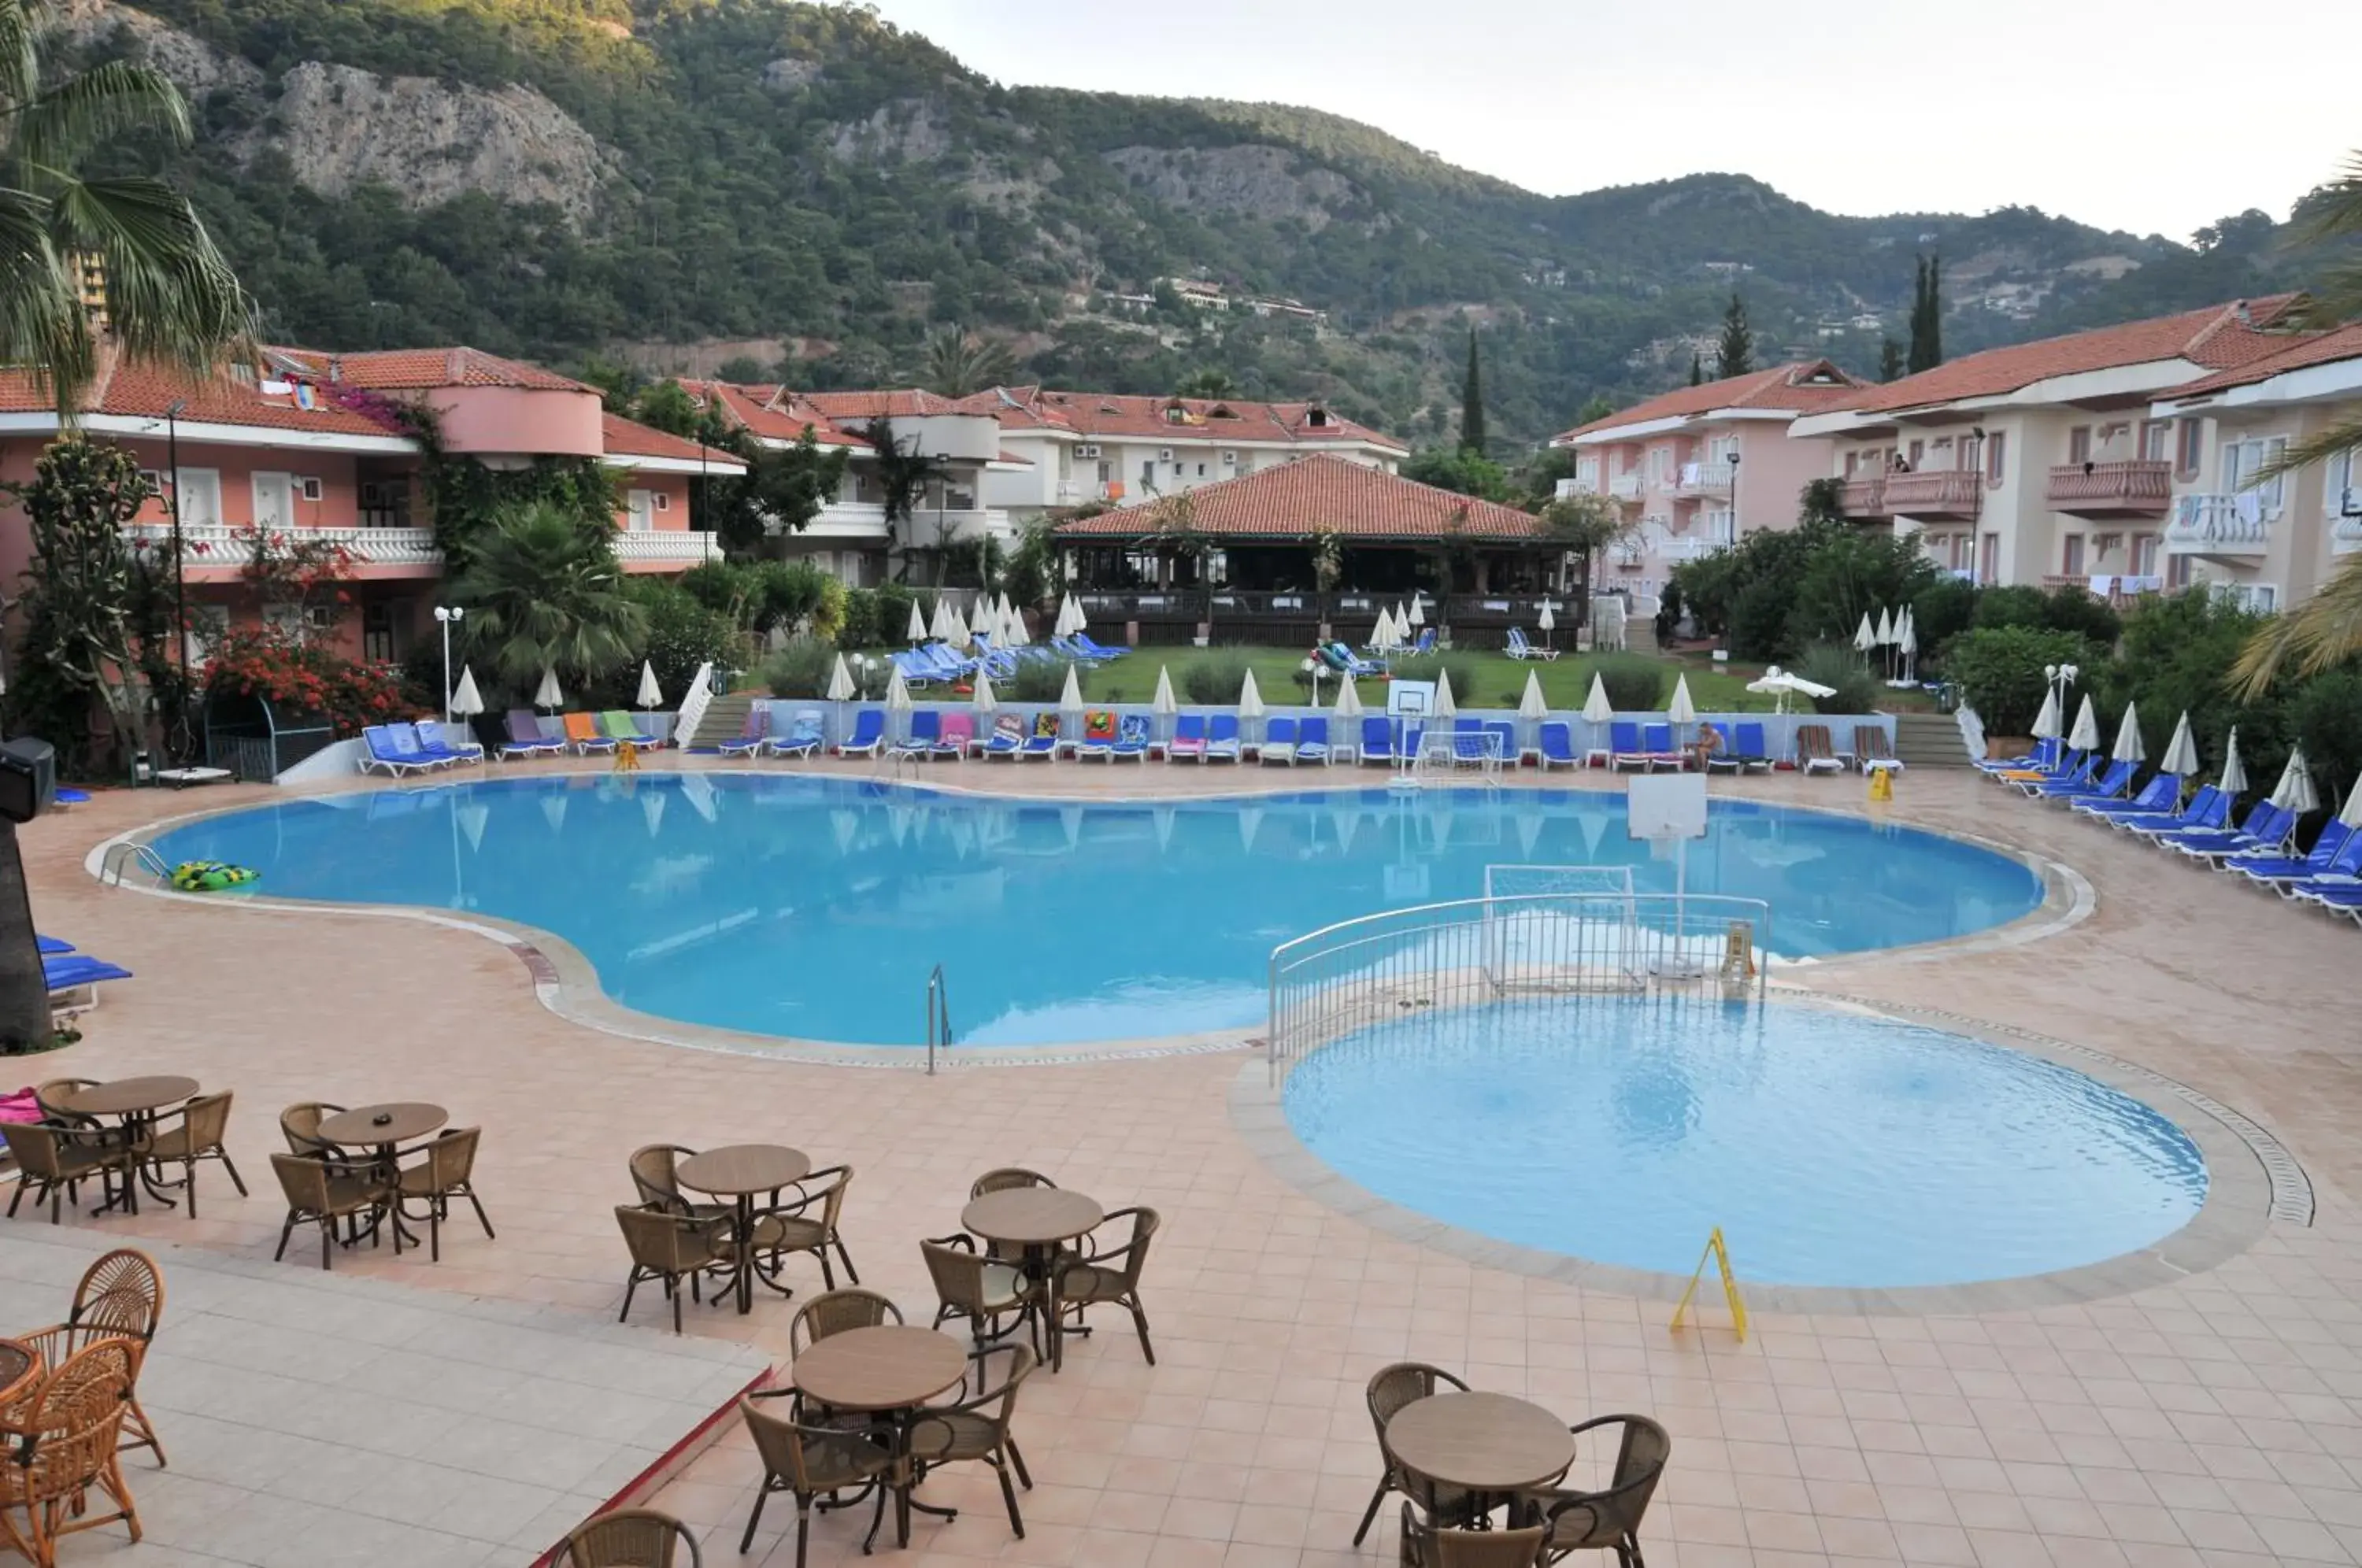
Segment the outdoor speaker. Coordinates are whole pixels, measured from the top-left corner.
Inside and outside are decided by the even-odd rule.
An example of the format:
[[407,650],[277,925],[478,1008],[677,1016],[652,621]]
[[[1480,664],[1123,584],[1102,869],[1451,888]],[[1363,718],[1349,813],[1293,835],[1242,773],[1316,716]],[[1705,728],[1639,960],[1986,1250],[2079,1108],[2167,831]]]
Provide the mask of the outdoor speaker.
[[56,785],[55,753],[50,744],[38,738],[25,737],[0,744],[0,815],[14,823],[27,823],[53,805]]

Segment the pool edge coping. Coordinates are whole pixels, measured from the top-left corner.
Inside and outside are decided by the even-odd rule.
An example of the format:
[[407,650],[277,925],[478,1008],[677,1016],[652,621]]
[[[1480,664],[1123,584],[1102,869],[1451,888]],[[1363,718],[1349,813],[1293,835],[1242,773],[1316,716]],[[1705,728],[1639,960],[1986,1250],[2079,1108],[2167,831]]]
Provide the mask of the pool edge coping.
[[[1769,1005],[1824,1005],[1954,1033],[2086,1075],[2160,1115],[2192,1141],[2206,1162],[2209,1187],[2198,1212],[2173,1231],[2145,1247],[2070,1269],[1957,1285],[1883,1287],[1801,1286],[1738,1280],[1750,1315],[1951,1316],[2026,1311],[2105,1299],[2173,1284],[2226,1263],[2264,1239],[2274,1223],[2311,1224],[2313,1188],[2300,1162],[2275,1136],[2249,1118],[2167,1075],[2076,1043],[1937,1010],[1783,987]],[[1227,1098],[1232,1130],[1274,1176],[1330,1210],[1414,1244],[1430,1247],[1475,1265],[1644,1300],[1674,1303],[1692,1278],[1611,1264],[1504,1241],[1454,1225],[1382,1198],[1327,1165],[1296,1136],[1265,1061],[1245,1063],[1232,1079]]]

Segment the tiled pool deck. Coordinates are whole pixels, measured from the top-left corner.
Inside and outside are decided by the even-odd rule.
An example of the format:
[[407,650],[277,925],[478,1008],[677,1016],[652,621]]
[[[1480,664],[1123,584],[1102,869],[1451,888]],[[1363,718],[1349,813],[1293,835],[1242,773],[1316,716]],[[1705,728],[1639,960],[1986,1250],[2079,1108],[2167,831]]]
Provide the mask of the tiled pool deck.
[[[242,1202],[210,1171],[198,1221],[172,1211],[79,1223],[114,1237],[214,1251],[242,1275],[268,1264],[282,1209],[268,1176],[278,1107],[297,1099],[432,1099],[488,1131],[478,1176],[501,1240],[454,1226],[441,1264],[367,1253],[337,1260],[339,1275],[540,1308],[613,1313],[624,1266],[611,1208],[631,1197],[623,1160],[640,1143],[779,1140],[856,1166],[844,1228],[864,1278],[922,1317],[932,1300],[915,1242],[955,1229],[969,1179],[992,1165],[1034,1165],[1110,1204],[1152,1203],[1166,1215],[1145,1288],[1162,1364],[1149,1369],[1119,1319],[1024,1391],[1017,1425],[1035,1477],[1024,1541],[1011,1540],[988,1476],[945,1473],[926,1495],[976,1507],[953,1525],[922,1519],[906,1562],[1259,1568],[1392,1562],[1391,1529],[1349,1546],[1377,1468],[1362,1385],[1385,1361],[1429,1359],[1576,1419],[1632,1408],[1666,1421],[1675,1455],[1644,1539],[1652,1562],[2207,1563],[2362,1561],[2362,1231],[2344,1200],[2362,1185],[2362,1031],[2354,1021],[2362,935],[1965,776],[1905,778],[1894,819],[2002,841],[2076,867],[2098,893],[2091,917],[2035,943],[1833,964],[1800,977],[1827,991],[2072,1042],[2183,1084],[2278,1138],[2313,1183],[2314,1221],[2271,1220],[2250,1246],[2185,1277],[2088,1301],[1947,1313],[1760,1313],[1745,1346],[1720,1331],[1669,1333],[1663,1300],[1496,1267],[1368,1224],[1299,1191],[1242,1138],[1231,1102],[1242,1050],[921,1077],[689,1050],[585,1027],[543,1006],[515,951],[447,926],[330,912],[215,910],[101,889],[83,867],[92,845],[153,818],[267,793],[116,794],[24,830],[40,926],[133,968],[72,1050],[19,1066],[21,1077],[181,1071],[238,1094],[230,1145],[256,1194]],[[1301,771],[964,766],[929,779],[1054,794],[1307,788]],[[710,1562],[734,1560],[757,1468],[734,1431],[661,1499],[704,1529]],[[747,1319],[692,1309],[690,1331],[784,1357],[789,1307],[770,1303]],[[1727,786],[1760,798],[1865,810],[1860,781],[1780,777]],[[866,1515],[816,1522],[812,1562],[853,1561]],[[792,1562],[792,1510],[775,1503],[747,1562]],[[171,1560],[83,1536],[68,1562]],[[287,1264],[290,1292],[316,1286],[316,1270]],[[47,1232],[23,1218],[0,1227],[9,1241]]]

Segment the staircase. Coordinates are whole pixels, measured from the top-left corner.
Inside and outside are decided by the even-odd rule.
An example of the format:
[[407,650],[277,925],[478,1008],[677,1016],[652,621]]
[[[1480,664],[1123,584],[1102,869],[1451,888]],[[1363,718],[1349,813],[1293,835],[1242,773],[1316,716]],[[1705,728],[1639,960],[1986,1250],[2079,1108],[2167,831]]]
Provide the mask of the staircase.
[[758,693],[750,690],[712,698],[692,730],[689,749],[713,751],[722,741],[739,738],[744,733],[748,712],[758,699]]
[[1895,715],[1895,749],[1898,757],[1908,769],[1968,768],[1971,765],[1954,715],[1938,713],[1904,712]]

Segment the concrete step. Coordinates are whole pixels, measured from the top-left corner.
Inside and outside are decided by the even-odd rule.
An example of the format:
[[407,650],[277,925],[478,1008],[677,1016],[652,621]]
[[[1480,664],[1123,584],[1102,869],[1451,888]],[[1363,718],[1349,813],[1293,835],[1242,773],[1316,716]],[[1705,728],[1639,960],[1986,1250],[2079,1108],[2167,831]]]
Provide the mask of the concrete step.
[[1950,714],[1904,712],[1896,715],[1895,746],[1897,756],[1910,768],[1967,768],[1971,766],[1955,718]]
[[762,694],[755,691],[745,691],[713,698],[690,740],[690,747],[712,749],[725,740],[735,739],[743,735],[748,712]]

